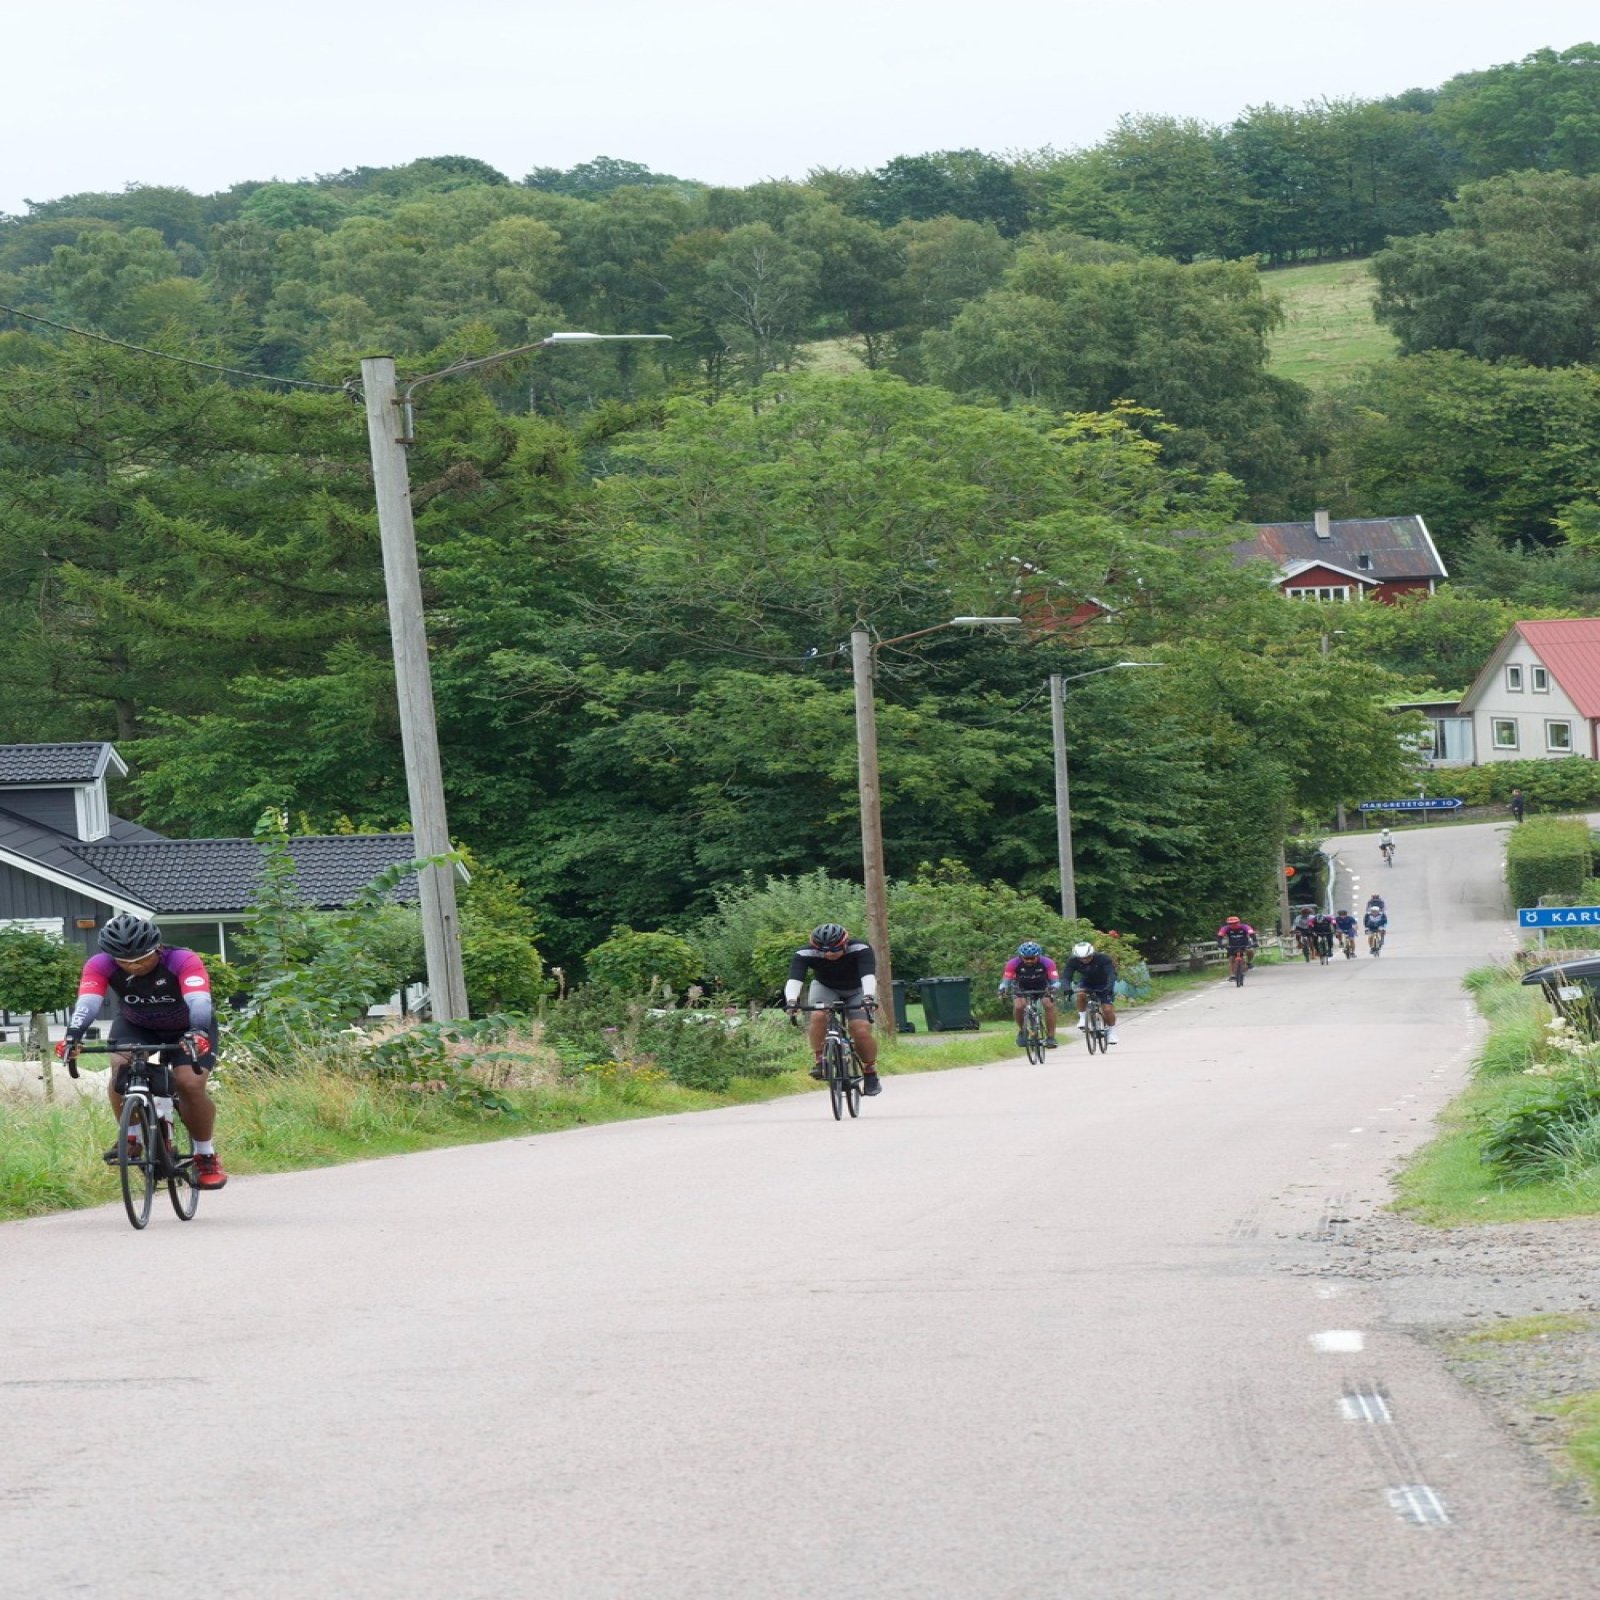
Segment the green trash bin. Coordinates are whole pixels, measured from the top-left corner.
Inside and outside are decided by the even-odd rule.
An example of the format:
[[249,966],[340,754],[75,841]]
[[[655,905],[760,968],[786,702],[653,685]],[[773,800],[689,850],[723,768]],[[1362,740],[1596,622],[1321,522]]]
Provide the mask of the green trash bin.
[[901,1034],[914,1034],[916,1029],[907,1016],[906,1007],[907,982],[902,979],[893,979],[892,984],[893,1006],[896,1029]]
[[980,1027],[971,1010],[971,978],[964,976],[934,976],[917,979],[929,1032],[976,1030]]

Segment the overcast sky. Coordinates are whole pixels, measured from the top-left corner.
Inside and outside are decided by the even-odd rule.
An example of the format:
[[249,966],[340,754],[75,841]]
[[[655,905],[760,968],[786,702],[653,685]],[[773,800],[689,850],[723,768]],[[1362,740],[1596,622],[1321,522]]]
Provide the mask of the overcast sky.
[[0,103],[0,213],[75,191],[117,190],[129,183],[180,185],[205,194],[248,179],[294,179],[448,153],[480,158],[517,180],[536,166],[569,167],[603,153],[706,182],[740,185],[824,166],[871,169],[894,155],[968,146],[991,152],[1094,144],[1124,112],[1151,112],[1225,121],[1249,105],[1384,95],[1600,36],[1598,0],[1089,0],[676,0],[270,0],[261,6],[211,0],[2,0],[6,65]]

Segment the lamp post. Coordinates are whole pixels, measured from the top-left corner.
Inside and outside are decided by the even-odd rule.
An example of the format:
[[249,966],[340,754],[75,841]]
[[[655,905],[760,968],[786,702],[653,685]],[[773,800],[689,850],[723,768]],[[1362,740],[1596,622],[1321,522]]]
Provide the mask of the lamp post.
[[858,782],[863,870],[868,936],[876,954],[881,993],[889,998],[881,1028],[891,1038],[896,1030],[892,988],[892,963],[889,943],[886,884],[873,683],[875,655],[878,649],[953,627],[1021,626],[1021,617],[970,617],[964,616],[875,643],[865,623],[859,620],[850,633],[858,759]]
[[1070,811],[1068,766],[1064,720],[1064,686],[1084,678],[1126,668],[1160,667],[1166,664],[1123,661],[1065,677],[1054,673],[1049,679],[1054,760],[1055,797],[1061,913],[1064,920],[1075,920],[1077,912]]
[[[414,844],[419,858],[447,857],[452,850],[447,823],[405,448],[413,442],[413,395],[422,385],[555,345],[620,340],[661,340],[669,336],[557,333],[530,345],[458,364],[410,381],[398,395],[392,356],[363,357],[361,371],[384,570]],[[468,1016],[452,865],[429,865],[418,874],[430,1003],[435,1020],[452,1020]]]
[[[1346,629],[1332,629],[1321,632],[1321,654],[1326,659],[1331,653],[1331,638],[1345,635]],[[1336,827],[1341,833],[1347,830],[1347,818],[1344,801],[1341,799],[1336,802]]]

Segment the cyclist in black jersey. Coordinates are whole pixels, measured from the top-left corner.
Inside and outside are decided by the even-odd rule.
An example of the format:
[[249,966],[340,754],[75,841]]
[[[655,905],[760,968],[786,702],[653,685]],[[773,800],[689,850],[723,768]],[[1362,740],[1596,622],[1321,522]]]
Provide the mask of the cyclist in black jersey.
[[[808,971],[812,978],[806,1004],[825,1007],[839,1000],[846,1004],[850,1035],[863,1068],[862,1094],[873,1097],[882,1091],[876,1067],[876,1045],[869,1025],[876,1006],[876,957],[870,944],[852,939],[843,925],[828,923],[813,929],[810,944],[794,953],[785,987],[785,1007],[795,1015]],[[824,1011],[812,1011],[807,1029],[815,1061],[811,1076],[823,1078],[822,1054],[826,1023]]]

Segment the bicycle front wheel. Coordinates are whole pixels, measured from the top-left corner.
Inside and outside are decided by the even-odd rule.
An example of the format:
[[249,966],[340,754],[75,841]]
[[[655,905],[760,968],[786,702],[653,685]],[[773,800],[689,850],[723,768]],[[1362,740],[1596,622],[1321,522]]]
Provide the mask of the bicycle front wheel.
[[155,1173],[158,1132],[150,1103],[143,1095],[133,1094],[125,1099],[119,1123],[117,1150],[119,1174],[126,1212],[133,1228],[141,1230],[148,1224],[156,1180]]
[[1042,1065],[1045,1058],[1045,1047],[1042,1017],[1037,1007],[1029,1007],[1025,1014],[1024,1029],[1026,1058],[1031,1064]]
[[168,1191],[174,1211],[181,1220],[191,1220],[196,1213],[200,1193],[194,1163],[193,1140],[180,1118],[163,1125],[162,1132]]
[[837,1120],[842,1119],[845,1093],[845,1082],[848,1072],[848,1066],[842,1041],[836,1038],[830,1038],[825,1042],[824,1061],[833,1117]]
[[847,1060],[844,1090],[846,1107],[852,1119],[858,1117],[860,1111],[862,1083],[862,1066],[852,1051]]

